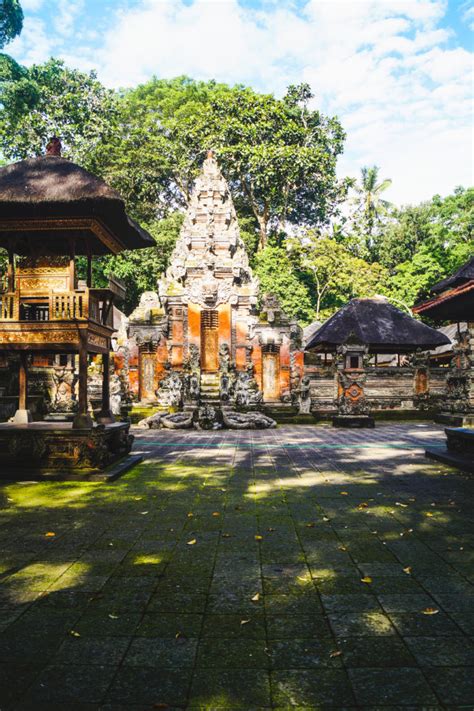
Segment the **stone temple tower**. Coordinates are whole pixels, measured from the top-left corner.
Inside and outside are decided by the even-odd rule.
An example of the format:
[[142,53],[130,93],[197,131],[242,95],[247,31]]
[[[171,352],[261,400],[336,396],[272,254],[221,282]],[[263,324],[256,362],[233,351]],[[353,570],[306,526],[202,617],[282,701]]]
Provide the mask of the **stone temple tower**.
[[139,400],[152,401],[155,396],[160,400],[160,389],[168,387],[171,375],[182,373],[183,393],[187,392],[186,377],[193,373],[192,395],[200,404],[233,398],[240,390],[242,398],[273,402],[289,401],[292,373],[302,359],[302,352],[295,360],[300,328],[284,315],[274,297],[259,296],[259,284],[250,267],[229,188],[213,155],[209,152],[194,186],[181,231],[166,272],[159,281],[157,294],[144,294],[142,303],[130,317],[130,334],[138,343],[141,355],[138,363]]

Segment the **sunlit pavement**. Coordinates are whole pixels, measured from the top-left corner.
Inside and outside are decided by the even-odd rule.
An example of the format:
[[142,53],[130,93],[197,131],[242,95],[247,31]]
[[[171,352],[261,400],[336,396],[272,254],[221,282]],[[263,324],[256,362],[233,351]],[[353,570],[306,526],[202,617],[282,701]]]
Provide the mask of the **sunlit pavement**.
[[287,426],[260,432],[138,431],[134,451],[145,453],[145,462],[115,483],[30,483],[3,485],[0,489],[1,586],[0,595],[0,709],[137,711],[142,709],[385,708],[474,708],[474,478],[424,459],[424,445],[443,444],[443,429],[427,423],[383,424],[372,431],[343,431],[327,427]]

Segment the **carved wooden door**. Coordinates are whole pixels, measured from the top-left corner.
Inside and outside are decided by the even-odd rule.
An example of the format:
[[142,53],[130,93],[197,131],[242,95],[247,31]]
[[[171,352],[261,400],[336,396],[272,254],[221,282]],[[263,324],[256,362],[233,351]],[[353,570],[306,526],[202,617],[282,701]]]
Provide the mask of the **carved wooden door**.
[[218,355],[218,311],[207,309],[201,312],[201,363],[203,371],[217,371],[219,366]]
[[263,395],[265,401],[274,400],[278,400],[280,395],[279,378],[279,353],[263,353]]

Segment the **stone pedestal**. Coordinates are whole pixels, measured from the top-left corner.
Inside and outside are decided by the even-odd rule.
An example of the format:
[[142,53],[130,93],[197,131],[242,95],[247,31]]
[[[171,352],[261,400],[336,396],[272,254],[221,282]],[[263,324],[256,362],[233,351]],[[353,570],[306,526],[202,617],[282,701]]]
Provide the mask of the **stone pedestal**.
[[428,448],[425,453],[427,457],[455,467],[468,472],[474,473],[474,429],[458,427],[459,428],[446,428],[445,431],[447,439],[446,447],[434,448]]
[[336,415],[332,417],[332,423],[334,427],[359,428],[375,428],[375,422],[373,417],[368,415]]
[[30,410],[26,409],[18,409],[13,417],[13,423],[18,425],[27,424],[33,421],[33,419]]

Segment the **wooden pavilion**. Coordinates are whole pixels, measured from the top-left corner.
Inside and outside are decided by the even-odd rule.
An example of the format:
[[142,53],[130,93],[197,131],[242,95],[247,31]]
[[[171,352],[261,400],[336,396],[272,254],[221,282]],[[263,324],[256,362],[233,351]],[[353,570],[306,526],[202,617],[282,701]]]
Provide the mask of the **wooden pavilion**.
[[[0,426],[0,461],[15,462],[18,448],[25,450],[18,438],[29,441],[27,433],[35,432],[37,448],[41,453],[41,465],[81,466],[81,447],[76,445],[79,430],[87,440],[87,431],[96,428],[88,412],[88,354],[101,354],[103,369],[102,408],[97,420],[102,426],[100,438],[94,431],[95,446],[103,452],[100,457],[86,457],[87,461],[111,461],[115,452],[105,452],[111,439],[125,443],[130,441],[127,423],[114,423],[110,410],[109,361],[112,332],[112,303],[124,295],[121,286],[111,279],[108,288],[93,288],[92,263],[96,255],[117,254],[125,249],[146,248],[155,245],[151,236],[127,216],[121,197],[104,182],[79,166],[61,157],[60,139],[53,138],[48,145],[46,155],[21,161],[0,169],[0,246],[8,251],[8,269],[0,295],[0,354],[17,354],[19,362],[19,404],[12,422]],[[33,423],[28,407],[28,355],[32,352],[78,354],[78,396],[77,411],[72,425],[62,427]],[[78,277],[78,257],[85,267],[84,280]],[[48,427],[56,432],[55,444],[48,440]],[[108,427],[114,429],[114,436],[105,432]],[[67,454],[59,457],[61,447]],[[68,448],[67,437],[74,444]]]
[[460,267],[454,274],[435,285],[432,289],[430,298],[414,307],[415,312],[436,322],[466,323],[466,330],[462,333],[458,327],[458,342],[453,349],[453,355],[447,380],[447,392],[444,401],[445,406],[451,406],[450,411],[441,413],[440,421],[449,422],[465,426],[446,427],[447,444],[446,449],[427,449],[426,453],[428,457],[474,472],[474,255],[468,262]]
[[333,424],[337,426],[360,427],[374,427],[374,421],[369,412],[369,408],[365,395],[366,368],[370,357],[381,354],[412,354],[418,351],[425,351],[450,342],[445,335],[416,320],[392,305],[383,297],[353,299],[338,311],[313,333],[306,344],[305,350],[322,353],[332,353],[335,360],[337,381],[337,402],[338,414],[333,417]]

